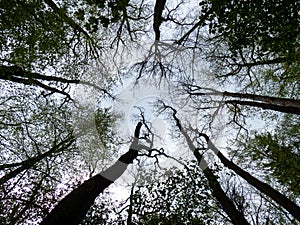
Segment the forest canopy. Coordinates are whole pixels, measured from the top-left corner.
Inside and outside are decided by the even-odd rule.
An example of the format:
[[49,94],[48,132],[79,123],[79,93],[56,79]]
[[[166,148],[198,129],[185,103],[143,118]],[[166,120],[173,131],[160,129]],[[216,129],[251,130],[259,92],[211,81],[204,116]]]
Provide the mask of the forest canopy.
[[105,0],[23,0],[0,1],[0,7],[0,212],[0,224],[224,224],[300,224],[300,135],[299,131],[300,101],[300,2],[292,0],[244,0],[157,1]]

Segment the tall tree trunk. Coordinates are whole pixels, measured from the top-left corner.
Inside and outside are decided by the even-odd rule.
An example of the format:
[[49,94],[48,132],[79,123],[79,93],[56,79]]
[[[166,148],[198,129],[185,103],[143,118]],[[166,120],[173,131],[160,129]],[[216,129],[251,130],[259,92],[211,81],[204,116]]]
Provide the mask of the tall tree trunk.
[[232,100],[228,100],[224,102],[227,103],[237,105],[235,104],[250,106],[276,111],[281,112],[295,114],[300,115],[300,107],[286,106],[272,104],[259,102],[254,101],[250,101]]
[[142,124],[143,123],[139,122],[135,129],[134,139],[130,147],[129,151],[122,155],[115,164],[99,174],[96,175],[83,183],[78,187],[72,191],[57,204],[56,206],[42,222],[41,225],[78,225],[82,221],[85,216],[87,212],[94,202],[95,198],[124,173],[128,166],[138,155],[138,148],[139,150],[138,142],[140,131]]
[[[226,92],[221,92],[214,89],[208,88],[204,88],[197,86],[187,85],[187,93],[192,96],[214,96],[212,95],[230,97],[235,99],[231,99],[225,100],[225,103],[229,103],[236,104],[252,106],[261,108],[266,109],[288,113],[296,114],[300,115],[300,100],[295,99],[283,98],[267,96],[252,94],[244,93],[246,94],[240,93],[230,92],[224,91]],[[249,101],[235,100],[237,99],[249,99],[254,101]],[[210,92],[197,92],[200,90],[208,91]]]
[[251,94],[246,93],[246,94],[230,92],[226,92],[226,91],[221,93],[225,96],[240,98],[243,99],[249,99],[263,102],[269,104],[284,106],[289,107],[295,107],[300,109],[300,100],[284,98],[275,97],[259,95]]
[[155,40],[158,41],[160,40],[160,26],[162,22],[162,13],[165,6],[166,0],[156,0],[155,6],[154,9],[154,16],[153,27],[155,34]]
[[181,132],[185,137],[187,141],[188,143],[189,141],[190,150],[192,150],[200,166],[203,170],[204,175],[208,181],[208,183],[214,195],[221,205],[223,209],[229,217],[234,225],[245,225],[249,224],[247,220],[245,218],[242,212],[239,211],[223,190],[217,178],[210,168],[209,168],[207,163],[202,155],[197,151],[195,147],[192,143],[192,141],[187,135],[185,131],[181,130]]
[[186,131],[181,127],[180,120],[176,117],[177,111],[170,106],[166,106],[164,107],[169,108],[173,110],[173,117],[176,121],[176,125],[185,138],[190,149],[192,151],[196,158],[200,166],[203,171],[204,175],[208,181],[208,183],[214,195],[221,205],[226,214],[228,215],[234,225],[249,225],[248,221],[245,218],[242,212],[239,211],[234,204],[226,194],[219,183],[217,178],[209,167],[203,156],[199,153]]
[[226,158],[214,145],[209,139],[207,135],[205,134],[200,134],[200,135],[205,137],[208,142],[208,148],[212,150],[218,157],[223,164],[228,168],[232,170],[244,179],[258,190],[267,195],[284,208],[299,221],[300,221],[300,207],[293,202],[285,196],[267,184],[263,182],[262,182],[241,168],[231,161]]

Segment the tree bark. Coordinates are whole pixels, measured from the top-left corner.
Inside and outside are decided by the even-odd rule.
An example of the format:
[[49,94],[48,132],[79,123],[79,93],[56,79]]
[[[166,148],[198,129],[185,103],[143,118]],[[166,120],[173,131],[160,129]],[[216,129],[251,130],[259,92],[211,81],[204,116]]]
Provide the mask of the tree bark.
[[242,212],[239,211],[231,200],[226,194],[219,183],[217,178],[209,167],[203,156],[200,154],[194,145],[193,142],[187,133],[182,127],[180,121],[176,116],[177,112],[175,109],[169,106],[165,106],[165,108],[169,108],[172,109],[173,113],[173,117],[176,121],[176,125],[185,138],[190,149],[193,153],[197,160],[203,172],[214,195],[221,205],[226,214],[228,215],[234,225],[249,225],[248,221],[245,218]]
[[251,94],[245,93],[247,94],[240,93],[228,92],[224,91],[226,92],[222,92],[223,96],[235,97],[245,99],[249,99],[263,102],[267,104],[271,104],[276,105],[290,107],[295,107],[300,109],[300,100],[284,98],[275,97],[259,95]]
[[236,104],[250,106],[256,107],[264,109],[276,111],[280,112],[293,114],[300,115],[300,107],[286,106],[270,104],[266,103],[251,101],[232,100],[227,100],[229,101],[225,101],[225,103]]
[[267,184],[263,182],[262,182],[241,168],[231,161],[226,158],[217,147],[214,146],[211,142],[206,134],[200,134],[200,135],[205,137],[208,142],[208,148],[212,150],[217,156],[223,164],[223,165],[232,170],[237,174],[247,181],[250,184],[255,187],[255,188],[268,196],[284,208],[299,221],[300,221],[300,207],[285,196]]
[[[242,93],[229,92],[225,91],[225,92],[218,91],[214,89],[208,88],[204,88],[194,85],[187,85],[187,93],[192,96],[222,96],[234,98],[235,99],[230,99],[224,101],[227,103],[245,105],[262,108],[263,109],[267,109],[287,113],[296,114],[300,115],[300,100],[295,99],[283,98],[268,96],[258,95],[254,94]],[[241,99],[249,99],[254,101],[237,100],[236,98]],[[198,90],[210,91],[208,92],[198,92]],[[194,88],[194,90],[191,89]]]
[[[234,204],[231,200],[226,194],[219,183],[217,178],[210,168],[209,168],[207,163],[201,154],[196,150],[195,146],[193,146],[194,147],[189,149],[193,151],[193,152],[201,168],[203,168],[203,172],[214,195],[221,205],[223,209],[224,210],[231,220],[233,224],[238,225],[249,225],[248,221],[245,218],[242,212],[238,210]],[[192,140],[189,137],[185,139],[190,143],[189,146],[192,146]],[[181,132],[183,133],[186,138],[187,134],[182,130]]]
[[139,122],[135,129],[134,139],[130,147],[129,151],[122,155],[115,164],[99,174],[96,175],[83,183],[78,187],[72,191],[57,204],[56,206],[42,222],[41,225],[78,225],[82,221],[85,216],[87,212],[94,202],[97,196],[101,193],[111,184],[118,178],[123,174],[127,167],[138,155],[138,148],[137,148],[140,131],[142,124],[143,123]]
[[153,27],[155,34],[155,40],[158,41],[160,40],[160,26],[162,22],[162,13],[165,6],[166,0],[156,0],[155,6],[154,9],[154,16]]

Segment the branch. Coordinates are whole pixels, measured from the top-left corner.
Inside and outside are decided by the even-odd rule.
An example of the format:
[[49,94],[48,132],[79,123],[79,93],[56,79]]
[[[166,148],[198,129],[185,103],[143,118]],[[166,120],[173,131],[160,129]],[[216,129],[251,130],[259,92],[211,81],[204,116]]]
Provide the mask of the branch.
[[90,86],[108,95],[112,98],[114,97],[107,91],[108,90],[103,89],[96,85],[86,81],[82,81],[77,79],[68,79],[60,77],[43,75],[38,73],[26,71],[21,68],[22,67],[14,66],[9,66],[1,65],[0,68],[0,79],[5,80],[13,81],[14,82],[21,83],[25,85],[35,85],[47,90],[65,95],[71,98],[66,92],[62,91],[50,86],[44,84],[37,80],[48,81],[54,81],[67,84],[82,84]]
[[58,15],[62,18],[64,19],[64,21],[72,27],[74,31],[78,31],[81,33],[83,33],[86,38],[91,42],[92,46],[93,47],[96,54],[98,55],[96,50],[98,49],[98,45],[97,44],[93,39],[88,33],[86,30],[85,30],[79,25],[71,18],[66,14],[51,0],[44,0],[45,3]]
[[76,139],[75,136],[71,135],[71,136],[65,139],[59,143],[55,145],[47,151],[41,154],[23,161],[23,162],[18,163],[6,164],[0,165],[0,169],[4,169],[6,168],[19,166],[19,167],[11,171],[0,178],[0,184],[2,184],[6,182],[16,176],[20,173],[26,170],[31,168],[35,165],[42,160],[46,159],[47,157],[51,157],[53,154],[65,151],[68,147],[69,147],[74,143]]
[[203,24],[208,17],[212,11],[212,9],[209,10],[209,11],[204,14],[204,15],[193,27],[178,40],[173,43],[180,45],[180,43],[181,45],[183,41],[187,39],[188,36],[202,24]]

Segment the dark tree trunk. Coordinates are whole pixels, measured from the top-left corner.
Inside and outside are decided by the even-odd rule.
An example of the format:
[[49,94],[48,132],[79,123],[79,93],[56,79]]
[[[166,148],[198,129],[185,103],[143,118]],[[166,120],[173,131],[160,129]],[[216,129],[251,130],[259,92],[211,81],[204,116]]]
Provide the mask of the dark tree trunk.
[[162,13],[165,6],[166,0],[156,0],[155,6],[154,9],[154,16],[153,27],[155,34],[155,40],[158,41],[160,40],[160,26],[162,22]]
[[206,134],[200,134],[200,135],[205,137],[209,144],[208,147],[209,148],[215,153],[223,164],[228,168],[232,170],[237,174],[247,181],[250,184],[255,187],[255,188],[268,196],[284,208],[299,221],[300,221],[300,207],[293,202],[285,196],[267,184],[261,181],[254,177],[250,174],[225,157],[211,142]]
[[[202,156],[196,149],[195,147],[191,150],[193,151],[196,158],[201,167],[203,167],[203,172],[214,195],[218,201],[221,205],[226,214],[228,215],[234,225],[249,225],[248,221],[245,218],[242,212],[238,210],[234,204],[231,200],[226,194],[219,183],[217,178],[210,168],[209,168],[207,163]],[[192,143],[192,142],[189,137],[188,142]],[[189,146],[191,146],[190,143]],[[184,136],[186,135],[185,133]]]
[[221,205],[226,214],[228,215],[234,225],[249,225],[248,221],[245,218],[242,212],[238,210],[234,204],[231,200],[226,194],[219,183],[217,178],[209,167],[203,156],[202,156],[194,145],[193,142],[187,133],[182,127],[180,121],[176,116],[177,112],[174,108],[165,105],[165,108],[169,108],[172,109],[173,113],[173,117],[176,121],[176,125],[185,138],[186,140],[190,150],[192,151],[196,158],[203,172],[214,195]]
[[300,107],[287,106],[271,104],[252,101],[231,100],[230,100],[224,102],[226,103],[233,104],[237,104],[242,105],[251,106],[260,108],[270,110],[287,113],[295,114],[300,115]]
[[294,99],[283,98],[267,96],[244,93],[246,94],[241,93],[227,92],[226,92],[227,91],[221,93],[225,96],[232,97],[234,97],[244,99],[249,99],[263,102],[267,104],[282,105],[280,106],[295,107],[300,108],[300,100]]
[[135,136],[130,148],[129,151],[122,155],[115,164],[99,174],[98,174],[86,181],[78,187],[72,191],[57,204],[56,206],[42,222],[41,225],[78,225],[83,219],[96,198],[102,192],[119,177],[123,174],[129,164],[138,156],[138,152],[137,148],[139,135],[142,123],[138,123],[135,129]]

